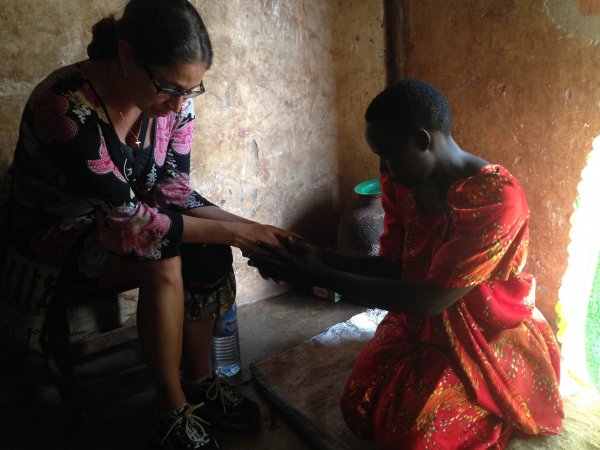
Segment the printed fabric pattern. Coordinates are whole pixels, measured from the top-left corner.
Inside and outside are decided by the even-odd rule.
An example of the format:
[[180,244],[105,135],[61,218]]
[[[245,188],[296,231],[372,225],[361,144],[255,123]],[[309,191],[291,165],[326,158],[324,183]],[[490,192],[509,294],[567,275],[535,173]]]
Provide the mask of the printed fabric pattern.
[[500,165],[487,165],[474,176],[454,183],[448,193],[449,212],[426,215],[419,213],[413,191],[393,183],[382,173],[382,201],[385,211],[384,232],[381,238],[381,256],[402,263],[401,279],[453,287],[476,286],[456,303],[437,316],[389,313],[380,324],[373,339],[364,348],[347,382],[341,403],[342,412],[349,427],[358,435],[374,437],[381,449],[476,449],[503,448],[513,431],[533,435],[558,433],[562,424],[563,413],[559,387],[559,349],[552,330],[534,305],[535,279],[522,271],[527,255],[529,211],[524,192],[516,179]]
[[[155,119],[151,130],[150,157],[141,175],[137,177],[98,95],[84,75],[79,63],[54,72],[35,88],[23,112],[13,164],[10,168],[3,196],[10,199],[7,221],[10,225],[7,230],[10,246],[0,285],[3,299],[21,314],[42,315],[55,288],[59,272],[69,265],[69,271],[85,280],[95,280],[108,252],[113,252],[125,258],[142,261],[160,260],[179,255],[183,229],[182,211],[212,204],[190,187],[189,176],[191,143],[194,126],[194,108],[191,100],[186,100],[179,115],[174,113]],[[3,329],[14,325],[28,328],[27,319],[7,317]],[[13,335],[23,333],[9,328],[8,333]]]

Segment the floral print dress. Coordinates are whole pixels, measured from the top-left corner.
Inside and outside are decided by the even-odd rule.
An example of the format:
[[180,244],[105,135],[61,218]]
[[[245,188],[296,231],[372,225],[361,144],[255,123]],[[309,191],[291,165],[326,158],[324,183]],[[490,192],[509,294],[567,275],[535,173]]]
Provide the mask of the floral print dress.
[[150,145],[133,158],[120,141],[99,97],[81,69],[80,63],[57,70],[37,86],[24,109],[15,156],[4,187],[5,196],[8,200],[6,220],[7,246],[0,286],[0,330],[35,349],[38,345],[32,337],[39,334],[43,316],[62,268],[68,263],[82,280],[96,280],[108,251],[127,258],[143,261],[159,260],[180,254],[183,227],[182,212],[211,204],[189,186],[190,150],[194,124],[194,112],[192,100],[186,100],[179,114],[172,113],[154,120]]
[[402,263],[402,279],[451,287],[475,287],[441,314],[435,316],[388,313],[359,357],[347,382],[341,402],[342,413],[349,427],[358,435],[374,438],[381,449],[476,449],[503,448],[513,431],[533,435],[559,433],[563,415],[559,386],[559,350],[551,328],[534,306],[535,278],[522,271],[527,255],[529,211],[524,192],[516,179],[501,166],[487,165],[472,177],[453,183],[448,194],[449,212],[425,215],[419,213],[413,191],[393,183],[382,173],[382,202],[385,210],[384,233],[381,238],[381,256]]

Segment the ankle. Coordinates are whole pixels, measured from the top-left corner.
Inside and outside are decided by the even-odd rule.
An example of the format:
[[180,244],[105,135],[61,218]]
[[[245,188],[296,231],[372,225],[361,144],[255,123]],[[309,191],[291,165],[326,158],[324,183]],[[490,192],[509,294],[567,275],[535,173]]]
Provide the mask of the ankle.
[[205,371],[190,373],[182,371],[181,376],[181,383],[188,385],[198,384],[203,382],[213,376],[213,373],[210,369]]
[[152,411],[154,415],[154,417],[160,421],[171,421],[173,418],[178,416],[185,411],[188,406],[187,402],[179,406],[171,408],[164,408],[159,404],[155,401],[152,407]]
[[181,407],[187,403],[187,399],[181,387],[178,387],[178,389],[161,389],[160,387],[156,387],[156,391],[155,406],[157,410],[162,411],[166,411],[176,409]]
[[210,381],[214,378],[212,372],[209,372],[204,375],[199,377],[188,377],[184,375],[181,380],[181,384],[184,389],[197,387],[202,385],[208,381]]

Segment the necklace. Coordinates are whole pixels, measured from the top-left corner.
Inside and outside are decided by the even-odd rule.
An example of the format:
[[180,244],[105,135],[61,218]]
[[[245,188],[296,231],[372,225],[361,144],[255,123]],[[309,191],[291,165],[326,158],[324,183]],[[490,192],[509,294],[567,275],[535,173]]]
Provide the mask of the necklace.
[[[142,127],[141,121],[140,120],[140,125],[138,130],[137,135],[132,132],[131,128],[128,127],[128,131],[132,136],[135,140],[135,143],[138,151],[141,143],[140,139],[140,135]],[[126,124],[126,122],[123,114],[119,109],[119,113],[125,124]]]

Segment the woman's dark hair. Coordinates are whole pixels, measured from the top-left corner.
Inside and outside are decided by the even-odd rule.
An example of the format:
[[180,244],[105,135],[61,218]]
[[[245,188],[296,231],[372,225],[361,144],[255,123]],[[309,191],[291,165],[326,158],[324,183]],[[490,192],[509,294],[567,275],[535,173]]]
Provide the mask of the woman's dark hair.
[[122,17],[117,21],[114,16],[102,19],[92,27],[92,42],[88,45],[87,52],[90,59],[111,59],[117,57],[117,42],[122,39],[127,40],[131,45],[134,57],[139,64],[166,66],[178,63],[191,63],[200,62],[208,69],[212,63],[213,51],[208,33],[200,16],[192,4],[186,0],[130,0],[124,10]]
[[372,100],[365,113],[366,122],[382,121],[391,122],[396,126],[408,129],[421,127],[431,130],[438,130],[449,136],[451,132],[451,109],[447,98],[435,87],[424,81],[413,79],[404,79],[392,83]]

